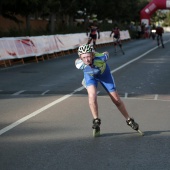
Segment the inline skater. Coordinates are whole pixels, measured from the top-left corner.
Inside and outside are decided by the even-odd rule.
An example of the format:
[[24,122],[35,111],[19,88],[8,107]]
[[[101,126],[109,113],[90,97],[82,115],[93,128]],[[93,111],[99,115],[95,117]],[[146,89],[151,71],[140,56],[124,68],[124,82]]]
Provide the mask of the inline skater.
[[115,54],[117,53],[117,44],[119,46],[122,53],[124,54],[124,52],[122,48],[122,45],[120,37],[120,29],[117,27],[116,27],[113,29],[112,30],[110,34],[110,38],[111,37],[113,33],[113,40],[114,44]]
[[81,46],[78,49],[78,53],[79,57],[75,62],[76,68],[79,69],[83,70],[84,74],[84,78],[82,82],[83,86],[87,89],[89,104],[93,119],[93,127],[92,125],[93,131],[93,136],[99,136],[100,134],[100,128],[101,120],[99,117],[98,105],[97,100],[97,90],[98,82],[100,82],[103,87],[108,93],[112,101],[117,107],[118,109],[125,118],[128,125],[133,129],[137,131],[142,134],[142,133],[139,129],[139,125],[135,122],[133,118],[130,117],[127,111],[123,102],[120,98],[117,92],[115,83],[109,67],[107,63],[107,61],[109,57],[109,53],[107,52],[99,53],[94,51],[90,44],[86,44]]
[[[159,25],[156,27],[156,34],[157,34],[157,45],[159,46],[160,45],[160,42],[161,42],[161,44],[164,49],[163,38],[162,38],[162,34],[164,33],[164,30],[163,27],[162,27]],[[161,41],[159,42],[159,41]]]
[[153,27],[152,25],[151,29],[150,38],[151,36],[153,40],[155,40],[156,34],[156,27],[153,23]]
[[[100,32],[99,28],[97,24],[97,21],[95,20],[94,19],[93,23],[88,26],[86,34],[87,34],[87,37],[89,34],[89,38],[87,44],[90,44],[93,40],[93,46],[95,50],[96,47],[96,40],[97,38],[100,39]],[[87,33],[91,32],[90,33],[90,34]]]

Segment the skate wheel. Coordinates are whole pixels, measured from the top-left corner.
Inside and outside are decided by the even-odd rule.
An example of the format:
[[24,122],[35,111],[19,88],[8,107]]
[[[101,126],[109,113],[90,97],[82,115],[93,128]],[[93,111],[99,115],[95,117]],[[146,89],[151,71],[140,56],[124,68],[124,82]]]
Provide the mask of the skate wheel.
[[93,137],[99,137],[100,135],[100,130],[93,129]]
[[142,131],[138,130],[137,130],[140,135],[144,136],[144,133]]

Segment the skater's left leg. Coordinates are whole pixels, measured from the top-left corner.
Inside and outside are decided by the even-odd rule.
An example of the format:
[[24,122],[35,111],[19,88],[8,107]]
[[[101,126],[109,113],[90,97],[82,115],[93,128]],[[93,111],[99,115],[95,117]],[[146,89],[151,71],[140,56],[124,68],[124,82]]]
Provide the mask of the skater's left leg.
[[116,105],[118,109],[122,114],[125,118],[127,123],[127,125],[128,125],[133,129],[138,131],[139,127],[139,125],[135,122],[133,118],[130,117],[123,102],[120,98],[117,92],[115,90],[114,92],[110,92],[109,94],[114,104]]
[[120,98],[117,92],[115,91],[113,92],[109,92],[109,95],[112,100],[112,102],[116,105],[118,109],[122,114],[125,118],[127,121],[130,117],[123,102]]

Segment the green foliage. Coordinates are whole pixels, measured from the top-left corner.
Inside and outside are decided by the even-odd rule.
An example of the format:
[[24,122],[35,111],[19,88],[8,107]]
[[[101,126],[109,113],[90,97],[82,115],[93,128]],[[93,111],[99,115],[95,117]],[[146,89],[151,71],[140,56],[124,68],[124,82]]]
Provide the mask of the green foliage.
[[[130,21],[139,22],[140,18],[140,10],[145,7],[149,0],[132,0],[128,1],[122,0],[109,0],[105,1],[101,0],[69,0],[71,1],[65,0],[11,0],[0,0],[0,14],[6,17],[10,18],[14,21],[19,25],[20,21],[16,17],[16,13],[25,17],[27,22],[27,26],[24,31],[18,30],[22,35],[29,33],[29,35],[38,34],[51,34],[64,33],[81,32],[85,32],[86,23],[77,25],[73,24],[73,19],[76,15],[77,11],[81,10],[85,11],[82,17],[86,19],[93,14],[96,14],[98,20],[103,20],[104,22],[100,24],[101,31],[111,30],[114,24],[118,24],[121,28],[125,28]],[[38,30],[37,31],[30,27],[29,19],[30,15],[37,14],[37,13],[41,14],[41,17],[48,17],[49,19],[48,29]],[[111,19],[115,23],[111,24],[108,24],[105,19]],[[18,33],[10,30],[9,35],[13,34],[18,35]],[[55,23],[55,16],[57,17],[57,21]]]
[[169,11],[165,13],[166,17],[164,20],[163,25],[164,26],[170,26],[170,12]]

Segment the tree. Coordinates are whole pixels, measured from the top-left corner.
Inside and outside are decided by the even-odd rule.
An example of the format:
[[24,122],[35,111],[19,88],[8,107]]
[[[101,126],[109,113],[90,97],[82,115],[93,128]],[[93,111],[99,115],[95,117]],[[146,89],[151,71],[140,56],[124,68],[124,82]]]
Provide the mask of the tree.
[[18,24],[22,22],[17,19],[16,15],[20,15],[24,17],[25,17],[26,21],[26,29],[29,34],[30,30],[30,14],[34,13],[39,10],[38,9],[40,2],[40,0],[12,0],[14,1],[6,0],[1,0],[1,14],[5,17],[10,19],[14,21]]
[[67,20],[63,18],[70,18],[68,17],[63,17],[66,16],[70,16],[70,17],[74,15],[74,12],[76,12],[77,6],[77,4],[78,0],[70,0],[72,1],[64,0],[42,0],[42,10],[43,14],[48,15],[49,17],[49,27],[48,27],[50,34],[52,34],[54,33],[56,24],[55,19],[59,20],[60,21],[56,23],[63,23],[63,21],[66,23],[69,24],[69,21],[64,21],[65,20]]
[[20,25],[21,21],[18,20],[16,16],[17,14],[25,17],[26,21],[26,29],[29,34],[30,30],[31,30],[30,25],[30,15],[34,15],[36,13],[41,13],[41,16],[45,16],[49,18],[48,33],[53,34],[59,29],[60,22],[62,25],[61,29],[63,30],[63,26],[69,28],[73,21],[73,17],[77,11],[82,10],[80,11],[85,11],[86,15],[83,15],[84,19],[95,14],[97,15],[97,19],[105,21],[107,19],[112,19],[113,22],[119,24],[128,23],[132,21],[136,22],[140,20],[140,11],[145,7],[149,0],[132,0],[128,1],[122,0],[109,0],[105,1],[101,0],[69,0],[71,1],[65,0],[9,0],[1,0],[0,5],[1,15],[2,15],[11,19]]
[[169,11],[165,13],[166,17],[163,23],[164,26],[170,26],[170,12]]

